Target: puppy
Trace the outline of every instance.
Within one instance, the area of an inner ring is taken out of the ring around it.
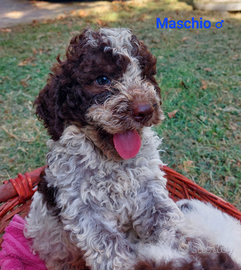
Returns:
[[[156,243],[160,241],[171,244],[176,234],[176,222],[182,219],[183,214],[175,203],[169,198],[164,174],[159,167],[163,165],[159,157],[158,149],[160,141],[151,130],[150,126],[159,124],[163,118],[161,103],[160,89],[154,77],[156,73],[156,60],[147,49],[148,48],[127,29],[101,29],[96,32],[87,28],[83,33],[72,38],[63,61],[57,58],[58,62],[53,67],[46,85],[35,101],[36,113],[47,129],[52,139],[47,144],[50,150],[47,156],[48,167],[42,175],[38,190],[35,194],[26,225],[25,236],[33,239],[33,248],[45,262],[49,270],[64,270],[84,269],[83,259],[92,270],[121,270],[133,269],[138,260],[138,243]]]

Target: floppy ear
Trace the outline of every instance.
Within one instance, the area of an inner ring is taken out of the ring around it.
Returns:
[[[43,120],[45,128],[47,128],[49,134],[53,140],[58,140],[60,137],[64,129],[64,120],[60,117],[58,116],[58,112],[60,109],[58,105],[57,104],[57,97],[59,90],[59,88],[57,84],[57,81],[54,74],[50,74],[49,77],[47,85],[40,91],[39,95],[35,101],[33,106],[36,106],[36,114],[39,120]]]
[[[52,68],[47,81],[47,85],[42,89],[34,103],[38,119],[43,121],[45,127],[53,140],[58,140],[62,135],[66,122],[76,121],[81,125],[85,124],[84,114],[86,103],[81,97],[82,93],[81,84],[76,81],[75,74],[83,57],[81,53],[86,41],[85,33],[89,30],[85,30],[82,34],[73,37],[66,52],[66,59],[62,62],[58,55],[57,62]],[[79,74],[83,71],[79,71]]]
[[[155,56],[154,56],[149,52],[147,47],[143,42],[138,40],[136,36],[132,35],[131,42],[133,47],[132,51],[132,55],[136,57],[139,61],[141,70],[142,70],[141,75],[151,82],[155,87],[157,93],[160,97],[161,99],[161,90],[158,85],[154,76],[156,75],[156,65],[157,61]],[[162,103],[161,101],[160,104]]]

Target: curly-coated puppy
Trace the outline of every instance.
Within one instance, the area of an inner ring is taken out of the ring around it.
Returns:
[[[37,115],[44,123],[52,139],[48,143],[50,150],[47,156],[48,166],[36,192],[27,221],[25,236],[33,239],[33,248],[46,263],[47,269],[58,270],[82,269],[83,265],[82,257],[92,270],[123,270],[132,269],[137,262],[136,255],[136,243],[154,243],[166,238],[175,237],[176,229],[175,224],[177,220],[182,219],[182,214],[178,207],[168,196],[164,174],[159,167],[162,163],[158,153],[159,140],[149,128],[161,122],[163,115],[161,108],[160,89],[154,77],[156,73],[156,60],[142,43],[128,29],[101,29],[97,32],[88,29],[72,39],[66,53],[66,58],[62,62],[58,57],[58,63],[54,65],[46,86],[40,93],[35,102]]]

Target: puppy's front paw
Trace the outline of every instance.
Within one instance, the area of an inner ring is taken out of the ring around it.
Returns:
[[[136,264],[136,255],[134,250],[130,243],[124,239],[121,235],[109,235],[102,239],[100,244],[97,249],[96,247],[92,252],[87,250],[86,253],[86,263],[90,266],[92,270],[128,270],[132,269],[132,265]],[[89,256],[87,255],[92,254]]]
[[[159,210],[155,208],[154,208],[145,213],[145,215],[140,216],[133,224],[136,231],[141,240],[147,243],[154,243],[159,241],[161,233],[170,227],[170,217],[166,211],[162,209]]]

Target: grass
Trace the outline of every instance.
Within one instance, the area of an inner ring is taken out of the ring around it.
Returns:
[[[104,13],[72,12],[71,16],[61,19],[16,26],[5,32],[0,32],[0,111],[1,115],[0,126],[0,180],[15,177],[17,173],[31,170],[45,164],[45,155],[47,151],[45,144],[49,137],[34,115],[32,104],[40,89],[44,88],[49,70],[59,53],[64,54],[67,45],[71,37],[88,26],[95,28],[100,26],[117,27],[128,27],[132,29],[135,35],[146,43],[158,60],[157,69],[157,79],[162,89],[163,107],[166,117],[162,124],[156,128],[159,135],[164,138],[161,157],[168,165],[207,189],[234,204],[241,209],[240,195],[241,175],[241,81],[241,37],[240,33],[241,19],[240,14],[223,14],[212,12],[206,12],[194,11],[190,5],[176,0],[171,0],[151,1],[141,3],[125,2],[121,3],[115,2],[109,3],[111,10]],[[212,21],[211,29],[156,29],[155,17],[166,18],[173,20],[200,19]],[[218,30],[215,26],[215,22],[224,19],[223,27]]]

